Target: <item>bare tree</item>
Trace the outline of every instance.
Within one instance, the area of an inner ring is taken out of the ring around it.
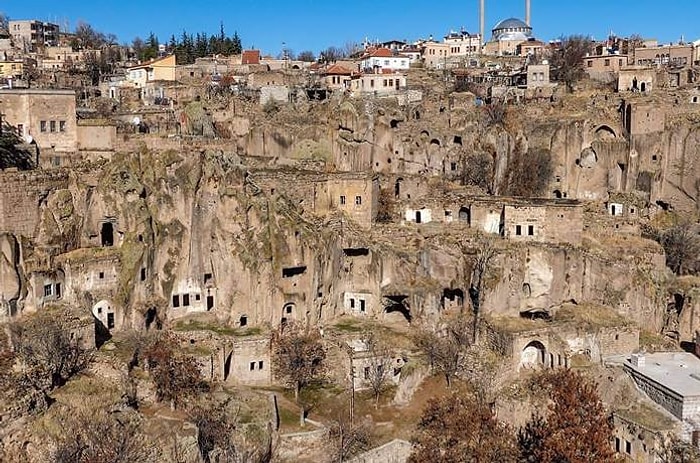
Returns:
[[[550,150],[540,149],[533,149],[526,152],[522,152],[514,151],[509,158],[505,174],[500,185],[499,191],[504,195],[522,197],[541,197],[545,192],[548,186],[554,170],[552,162],[552,156]]]
[[[333,46],[327,48],[320,53],[320,58],[326,63],[332,63],[338,60],[346,57],[345,51],[340,48]]]
[[[393,354],[391,350],[380,338],[376,331],[369,331],[362,340],[369,355],[365,364],[366,380],[373,394],[375,401],[375,408],[377,408],[381,394],[388,388],[393,372]]]
[[[415,344],[427,357],[433,372],[441,374],[445,379],[448,387],[451,387],[453,379],[463,370],[463,355],[472,343],[472,323],[466,314],[460,313],[445,321],[439,330],[434,330],[427,328],[420,329],[414,339]]]
[[[493,462],[514,463],[518,461],[517,445],[511,428],[498,420],[490,406],[482,402],[467,388],[460,388],[448,396],[431,399],[425,408],[412,441],[414,445],[412,453],[408,461],[412,463],[439,462],[463,462],[482,463]]]
[[[357,423],[351,419],[345,408],[339,408],[333,412],[333,417],[329,427],[329,441],[332,452],[332,461],[341,463],[361,452],[368,450],[371,447],[372,437],[370,422],[364,421]]]
[[[550,57],[550,63],[553,69],[553,73],[557,80],[564,83],[568,91],[573,91],[574,85],[585,76],[584,63],[584,59],[591,50],[592,46],[591,38],[586,36],[578,35],[573,35],[561,38],[561,43],[558,49],[553,50]]]
[[[273,370],[275,375],[289,387],[293,388],[295,398],[301,409],[300,424],[304,424],[305,411],[300,401],[300,394],[303,389],[313,382],[320,380],[325,372],[326,351],[318,332],[304,329],[294,324],[288,324],[283,331],[275,334],[273,338]]]
[[[56,435],[52,435],[46,444],[45,457],[49,463],[81,463],[102,462],[125,463],[147,463],[155,460],[157,450],[142,430],[142,420],[139,414],[131,410],[121,411],[107,408],[83,410],[68,409],[60,414],[60,427],[62,431]]]
[[[663,441],[660,447],[654,451],[658,461],[661,463],[688,463],[700,461],[700,450],[689,442],[685,442],[673,434],[671,437]]]
[[[49,393],[56,388],[62,386],[72,377],[86,368],[92,359],[92,352],[83,346],[73,327],[69,325],[70,314],[58,311],[48,311],[25,318],[10,325],[10,338],[14,353],[5,356],[5,362],[14,361],[14,367],[8,372],[4,372],[7,377],[3,382],[11,387],[28,411],[33,412],[42,411],[52,403]]]
[[[492,157],[486,153],[482,152],[471,152],[464,152],[461,158],[462,169],[461,174],[461,181],[462,185],[469,185],[479,187],[489,194],[493,194],[493,188],[494,162]]]
[[[0,31],[8,32],[9,30],[9,18],[5,13],[0,11]]]
[[[193,357],[177,351],[177,340],[173,335],[161,334],[152,338],[150,344],[142,351],[145,362],[156,387],[157,400],[169,402],[173,409],[184,404],[199,392],[206,390],[206,385],[203,380],[198,363]]]
[[[314,62],[316,59],[314,52],[309,50],[306,50],[301,52],[297,55],[297,59],[304,62]]]
[[[659,242],[663,247],[666,253],[666,264],[675,274],[682,275],[696,273],[698,269],[698,256],[700,253],[700,238],[690,222],[686,221],[680,221],[659,235]]]
[[[196,406],[190,413],[190,418],[197,427],[197,440],[199,452],[204,463],[268,463],[272,457],[272,444],[270,432],[258,439],[248,439],[238,422],[238,412],[231,412],[231,398],[222,403],[204,402]]]
[[[503,99],[496,98],[492,99],[491,103],[483,106],[484,123],[486,127],[489,127],[504,124],[508,113],[508,107],[506,103]]]
[[[495,239],[490,235],[482,235],[477,236],[476,245],[476,254],[473,260],[473,266],[471,276],[471,281],[469,291],[470,298],[472,305],[473,316],[472,343],[476,344],[478,340],[478,330],[479,332],[483,304],[486,293],[486,284],[490,274],[492,263],[496,255]]]

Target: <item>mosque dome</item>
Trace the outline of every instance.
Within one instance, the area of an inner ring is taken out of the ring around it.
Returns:
[[[510,18],[501,21],[492,29],[493,40],[501,41],[504,40],[511,40],[526,41],[532,37],[532,28],[520,19],[514,18]]]

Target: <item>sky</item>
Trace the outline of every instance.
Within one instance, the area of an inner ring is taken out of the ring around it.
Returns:
[[[15,1],[5,0],[0,3],[0,10],[12,19],[43,19],[63,25],[67,22],[71,31],[78,21],[85,21],[101,32],[117,34],[120,43],[130,43],[136,35],[145,39],[152,30],[163,43],[173,34],[204,32],[209,34],[218,33],[221,20],[228,35],[237,30],[245,48],[258,48],[268,54],[278,54],[284,46],[296,52],[307,50],[317,52],[331,45],[342,46],[350,42],[361,43],[364,39],[385,41],[394,39],[410,41],[432,35],[438,39],[451,30],[458,30],[463,27],[469,32],[478,32],[478,0],[399,1],[371,0],[150,0],[93,1],[83,0],[35,0]],[[535,36],[545,41],[572,34],[585,34],[601,40],[611,31],[622,36],[638,33],[646,38],[655,38],[664,43],[679,40],[682,35],[688,42],[700,38],[700,28],[696,22],[700,14],[700,0],[578,0],[532,0],[532,24]],[[525,0],[486,0],[486,30],[488,39],[492,27],[501,19],[525,16]]]

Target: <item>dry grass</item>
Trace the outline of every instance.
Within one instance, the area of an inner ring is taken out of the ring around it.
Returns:
[[[611,308],[595,304],[587,303],[581,304],[567,304],[558,309],[553,318],[553,324],[570,324],[578,327],[591,329],[611,327],[629,326],[631,323],[626,319],[618,314]]]

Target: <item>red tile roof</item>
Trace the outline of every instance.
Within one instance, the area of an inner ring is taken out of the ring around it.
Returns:
[[[394,55],[390,49],[386,48],[379,48],[369,53],[368,57],[383,57],[381,58],[393,57]]]
[[[353,71],[343,66],[337,64],[333,64],[333,65],[327,68],[323,73],[323,74],[328,75],[351,75]]]

